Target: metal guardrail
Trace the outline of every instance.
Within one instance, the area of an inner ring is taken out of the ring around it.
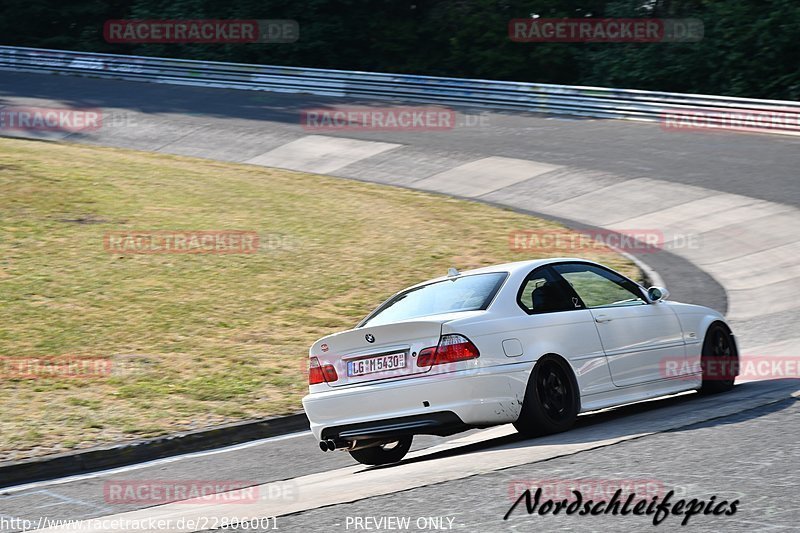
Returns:
[[[664,128],[727,129],[800,135],[800,102],[606,88],[362,72],[230,63],[0,46],[0,71],[47,73],[193,86],[308,94],[339,97],[360,97],[499,110],[514,110],[586,117],[661,122]]]

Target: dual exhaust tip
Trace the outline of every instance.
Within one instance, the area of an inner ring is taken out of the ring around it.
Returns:
[[[338,442],[331,439],[327,439],[319,441],[319,447],[323,452],[332,451],[339,449],[345,449],[348,451],[353,451],[376,446],[386,443],[388,441],[376,439],[357,440],[349,441],[339,440]]]
[[[329,440],[321,440],[319,443],[320,449],[324,452],[330,451],[334,451],[337,447],[335,442],[331,439],[327,439]]]

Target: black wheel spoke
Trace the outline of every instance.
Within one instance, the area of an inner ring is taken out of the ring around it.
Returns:
[[[708,393],[715,393],[729,390],[734,386],[735,376],[738,372],[738,355],[732,335],[728,329],[720,325],[715,325],[710,328],[703,346],[701,361],[703,370],[701,392]]]
[[[537,380],[538,384],[538,395],[543,409],[548,416],[555,421],[559,421],[569,415],[569,393],[566,380],[563,370],[554,364],[548,364],[540,369],[539,375]]]
[[[714,346],[714,355],[720,357],[731,357],[731,349],[730,344],[724,333],[720,331],[716,334]]]

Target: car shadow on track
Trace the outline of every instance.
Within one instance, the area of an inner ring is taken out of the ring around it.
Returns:
[[[769,380],[739,384],[731,392],[714,395],[702,395],[698,393],[687,393],[580,415],[572,429],[564,433],[535,438],[529,438],[516,434],[498,437],[434,452],[404,460],[398,463],[365,468],[359,472],[388,468],[394,468],[404,465],[469,454],[490,449],[519,449],[542,445],[557,445],[574,444],[611,439],[625,436],[670,431],[685,431],[694,429],[698,426],[708,427],[740,422],[761,417],[787,408],[800,399],[791,395],[800,388],[800,379],[785,380]],[[753,395],[772,390],[785,391],[785,396],[768,403],[746,407],[734,413],[724,413],[706,420],[689,422],[685,426],[673,427],[665,426],[676,412],[686,412],[681,407],[696,405],[695,412],[732,402],[750,399]]]

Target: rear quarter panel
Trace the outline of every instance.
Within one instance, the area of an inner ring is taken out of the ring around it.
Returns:
[[[537,360],[545,354],[557,354],[566,359],[572,368],[582,395],[591,394],[614,389],[607,363],[593,318],[588,310],[582,310],[534,315],[528,315],[520,309],[518,313],[507,315],[499,313],[489,313],[480,319],[453,321],[444,325],[443,332],[461,333],[469,338],[480,350],[481,356],[477,362],[480,366],[509,365],[522,366],[526,371],[526,379],[520,384],[521,390],[514,392],[524,394],[528,376]],[[503,341],[518,340],[522,348],[522,354],[508,355],[503,347]]]

